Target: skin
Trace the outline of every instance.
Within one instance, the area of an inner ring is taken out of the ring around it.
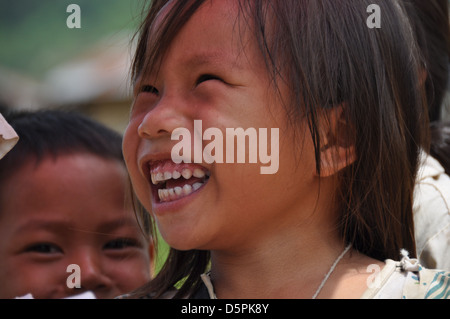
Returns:
[[[160,66],[159,72],[139,79],[135,89],[135,100],[124,139],[124,155],[136,194],[146,208],[152,211],[162,235],[171,246],[177,249],[206,249],[212,252],[211,274],[217,296],[221,298],[311,298],[324,276],[344,247],[337,232],[336,221],[339,217],[333,199],[336,183],[334,172],[329,172],[327,177],[317,176],[312,143],[304,122],[294,128],[288,124],[282,103],[272,87],[265,65],[250,33],[241,25],[239,29],[235,24],[237,12],[235,1],[213,1],[205,3],[193,16],[173,41]],[[200,189],[186,198],[164,205],[159,204],[152,194],[147,169],[156,160],[170,160],[170,152],[176,141],[171,141],[171,132],[178,127],[188,128],[192,133],[194,120],[202,120],[204,130],[209,127],[221,128],[224,133],[226,128],[280,128],[279,154],[280,166],[275,175],[261,175],[257,164],[201,164],[211,175],[209,181]],[[358,298],[367,287],[367,265],[380,263],[354,251],[345,256],[322,291],[320,298]],[[281,85],[281,96],[288,97],[287,89]],[[208,80],[203,80],[205,75],[214,75]],[[148,90],[149,85],[157,90]]]
[[[150,279],[151,253],[152,247],[144,236],[138,225],[132,209],[126,206],[124,200],[126,180],[126,171],[124,165],[114,160],[107,160],[91,154],[82,153],[60,156],[56,159],[47,156],[36,167],[36,162],[31,159],[6,181],[2,181],[0,225],[0,298],[12,298],[30,293],[37,299],[43,298],[47,299],[60,298],[91,291],[99,298],[112,298],[130,291],[144,284]],[[80,268],[80,278],[81,288],[68,288],[66,281],[73,271],[67,272],[67,267],[72,264],[77,264]]]

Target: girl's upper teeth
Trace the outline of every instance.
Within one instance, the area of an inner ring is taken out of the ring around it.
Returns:
[[[177,171],[173,171],[175,172],[172,172],[172,177],[173,179],[177,179],[181,177],[181,173]]]
[[[183,168],[180,172],[176,170],[172,171],[157,172],[151,173],[151,180],[154,185],[165,182],[168,180],[173,179],[179,179],[182,175],[185,179],[189,179],[193,176],[197,178],[201,178],[205,177],[205,173],[202,169],[198,168],[196,168],[192,170],[188,168]]]
[[[186,179],[188,179],[192,177],[193,173],[190,169],[183,169],[181,173],[182,176]]]

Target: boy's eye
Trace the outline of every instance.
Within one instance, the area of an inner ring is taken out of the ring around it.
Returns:
[[[25,251],[28,252],[34,252],[44,254],[50,254],[61,253],[63,252],[61,248],[56,245],[49,243],[37,243],[39,244],[34,244],[28,247]]]
[[[153,94],[158,95],[159,93],[158,88],[157,90],[154,86],[148,85],[143,85],[140,90],[140,92]]]
[[[123,249],[129,247],[135,247],[139,246],[139,244],[136,240],[129,238],[118,238],[120,239],[115,239],[108,242],[104,245],[104,249]]]
[[[216,76],[209,74],[203,74],[205,75],[201,75],[197,80],[196,84],[198,85],[202,83],[210,80],[214,80],[223,81],[222,79]]]

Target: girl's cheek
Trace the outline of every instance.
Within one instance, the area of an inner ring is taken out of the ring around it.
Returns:
[[[127,164],[127,166],[133,164],[133,161],[135,161],[139,143],[138,126],[139,122],[135,119],[130,119],[129,124],[125,131],[123,139],[123,152],[124,158]]]

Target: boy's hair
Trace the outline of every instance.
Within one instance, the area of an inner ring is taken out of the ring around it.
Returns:
[[[15,146],[0,162],[0,191],[3,186],[2,182],[11,176],[25,164],[31,160],[36,161],[36,166],[44,159],[50,157],[55,159],[60,156],[83,153],[95,155],[101,158],[120,161],[125,166],[122,151],[122,135],[103,124],[75,111],[67,111],[58,109],[34,111],[15,111],[5,109],[3,115],[19,136],[19,141]],[[148,213],[142,211],[137,217],[143,227],[145,235],[149,233]],[[138,202],[132,204],[140,208]],[[128,180],[128,186],[131,190],[131,184]]]
[[[306,121],[315,148],[316,168],[320,175],[322,139],[319,120],[324,110],[332,110],[337,106],[343,106],[344,121],[350,125],[352,134],[347,134],[345,142],[355,146],[356,162],[338,174],[340,185],[337,195],[338,208],[341,213],[339,228],[343,242],[351,243],[356,250],[377,259],[398,259],[401,247],[415,254],[415,245],[412,209],[414,184],[419,161],[420,146],[428,147],[428,118],[425,95],[419,84],[420,57],[410,23],[400,2],[389,0],[251,0],[238,0],[240,11],[238,20],[234,22],[237,28],[251,28],[274,84],[274,89],[278,91],[278,82],[288,85],[291,93],[289,104],[285,105],[287,115],[293,127],[301,121]],[[141,28],[132,70],[134,80],[144,73],[156,70],[158,63],[168,50],[173,39],[205,0],[175,1],[159,27],[155,25],[159,12],[168,0],[153,0]],[[200,275],[209,265],[209,253],[205,251],[177,251],[172,249],[163,268],[152,282],[135,293],[137,297],[147,294],[159,298],[179,281],[184,281],[175,297],[187,296],[201,284]],[[381,11],[381,28],[370,28],[367,23],[369,5],[377,4]],[[150,37],[150,28],[154,31]]]
[[[12,174],[31,158],[36,160],[38,164],[44,158],[50,156],[55,158],[62,155],[68,155],[83,152],[93,154],[106,159],[113,159],[123,162],[122,147],[122,138],[120,134],[100,123],[86,116],[74,111],[52,110],[42,110],[38,111],[11,111],[4,114],[5,118],[10,124],[16,132],[19,137],[19,141],[15,147],[0,161],[0,180],[4,180],[8,175]]]

